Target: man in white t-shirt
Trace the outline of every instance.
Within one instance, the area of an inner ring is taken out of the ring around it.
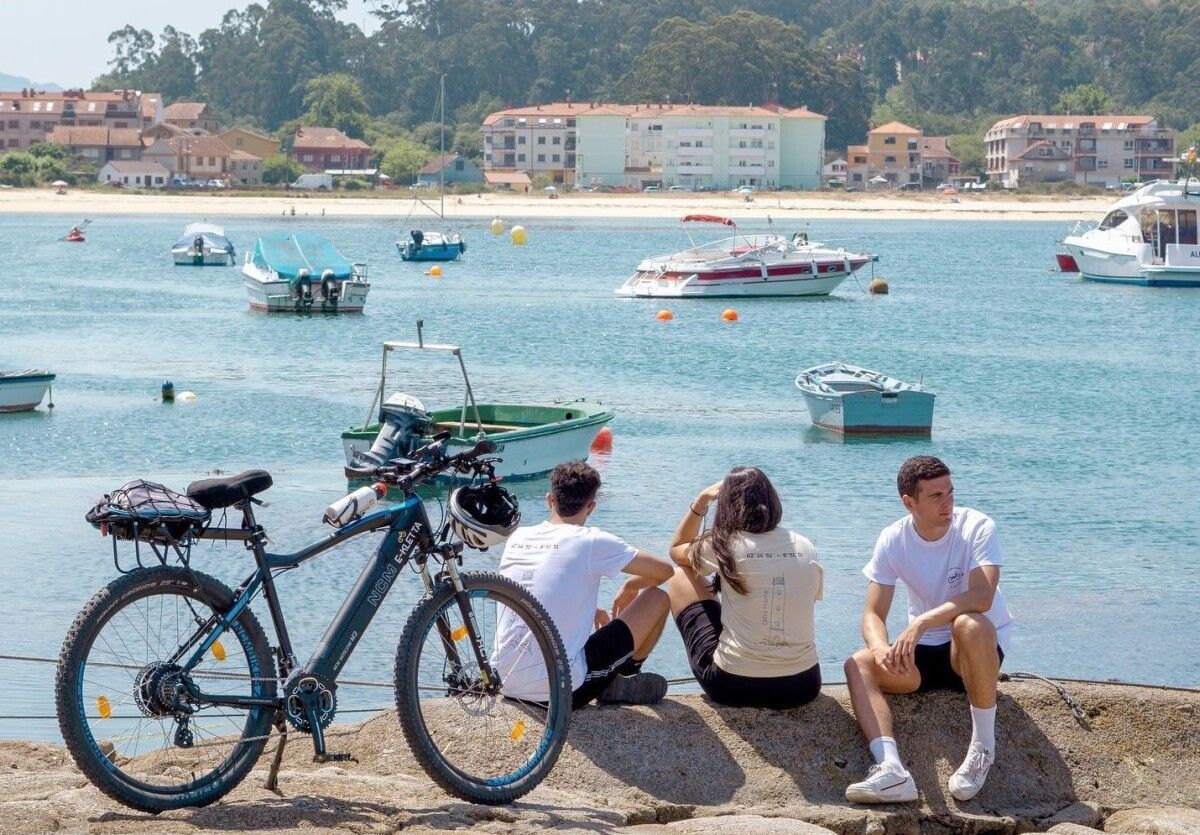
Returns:
[[[521,527],[507,540],[498,571],[523,586],[544,606],[561,635],[571,669],[573,705],[576,709],[595,699],[606,702],[653,704],[662,700],[668,687],[664,677],[641,671],[641,666],[659,638],[670,611],[669,598],[658,586],[673,577],[673,566],[585,522],[596,507],[600,478],[596,470],[581,460],[562,463],[551,474],[547,503],[550,519],[537,525]],[[505,696],[536,701],[545,699],[548,691],[544,667],[519,663],[530,636],[526,625],[513,617],[499,624],[493,660],[503,679]],[[630,575],[617,592],[610,612],[597,608],[600,580],[623,573]]]
[[[847,800],[866,803],[906,802],[918,799],[916,784],[900,759],[892,728],[892,717],[883,694],[904,694],[933,689],[966,691],[970,705],[973,731],[966,758],[947,783],[952,796],[961,802],[973,798],[982,788],[995,757],[995,720],[998,673],[1011,637],[1013,619],[998,587],[1002,560],[992,519],[973,509],[955,506],[950,470],[938,458],[917,455],[903,463],[896,481],[907,515],[881,531],[871,559],[862,571],[870,582],[861,626],[867,647],[846,660],[845,671],[855,713],[876,761],[866,779],[846,788]],[[904,582],[909,599],[908,626],[890,643],[886,623],[897,581]]]

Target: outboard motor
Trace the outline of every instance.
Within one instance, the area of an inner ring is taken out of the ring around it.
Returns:
[[[321,283],[323,296],[326,302],[336,305],[340,297],[340,286],[331,269],[326,269],[322,274],[322,279]]]
[[[411,230],[410,234],[414,245],[414,250],[420,250],[423,244],[424,234],[422,230],[416,229],[418,230]]]
[[[296,279],[293,284],[293,296],[299,306],[310,307],[313,303],[312,284],[312,280],[308,269],[303,268],[298,271]]]
[[[193,265],[203,265],[204,261],[204,240],[202,236],[197,236],[193,242],[193,250],[194,248],[193,261]]]
[[[380,466],[393,458],[406,457],[421,445],[421,438],[430,432],[433,425],[431,415],[417,398],[403,393],[397,393],[388,398],[380,410],[380,430],[370,450],[357,456],[364,463]]]

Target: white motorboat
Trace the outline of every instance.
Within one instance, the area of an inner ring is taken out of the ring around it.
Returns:
[[[44,370],[30,369],[17,372],[0,372],[0,412],[9,412],[28,411],[36,409],[50,389],[56,375]],[[50,407],[53,407],[52,397]]]
[[[252,253],[248,253],[243,267],[244,281],[252,309],[271,312],[306,312],[310,311],[356,313],[362,313],[369,288],[366,264],[349,262],[326,238],[311,234],[289,234],[258,238]]]
[[[798,232],[789,238],[774,234],[742,234],[697,246],[676,253],[645,259],[638,265],[634,274],[615,291],[619,297],[683,297],[788,296],[827,295],[858,269],[878,260],[878,256],[825,245],[808,239],[806,233]],[[684,224],[698,222],[737,227],[732,219],[708,215],[688,215],[681,219]]]
[[[796,376],[795,383],[803,395],[814,426],[842,433],[885,434],[923,434],[931,431],[935,395],[918,384],[906,383],[877,372],[840,362],[832,362],[808,368]]]
[[[1158,180],[1145,184],[1115,203],[1098,224],[1086,226],[1076,224],[1061,244],[1066,253],[1059,255],[1059,264],[1066,271],[1077,271],[1088,281],[1163,287],[1200,287],[1200,243],[1197,226],[1197,211],[1200,207],[1200,180],[1191,178],[1177,181]]]
[[[232,266],[236,260],[236,254],[233,244],[226,236],[223,227],[204,223],[195,223],[187,226],[182,236],[171,248],[175,265],[200,266]]]

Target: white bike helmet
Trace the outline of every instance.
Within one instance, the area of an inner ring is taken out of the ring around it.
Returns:
[[[452,531],[465,543],[475,549],[481,550],[503,543],[519,525],[520,513],[517,499],[500,486],[492,483],[479,486],[464,486],[455,488],[449,495],[448,508]]]

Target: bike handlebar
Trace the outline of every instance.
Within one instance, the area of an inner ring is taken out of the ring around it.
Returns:
[[[365,478],[376,478],[388,484],[397,486],[406,490],[448,470],[467,472],[470,468],[478,471],[488,464],[479,465],[476,461],[479,457],[495,452],[497,448],[495,442],[482,438],[470,449],[449,457],[440,457],[430,461],[417,462],[408,472],[401,473],[399,465],[382,466],[363,469],[357,474]],[[449,433],[439,433],[433,442],[418,450],[414,454],[426,454],[440,449],[449,437]]]

